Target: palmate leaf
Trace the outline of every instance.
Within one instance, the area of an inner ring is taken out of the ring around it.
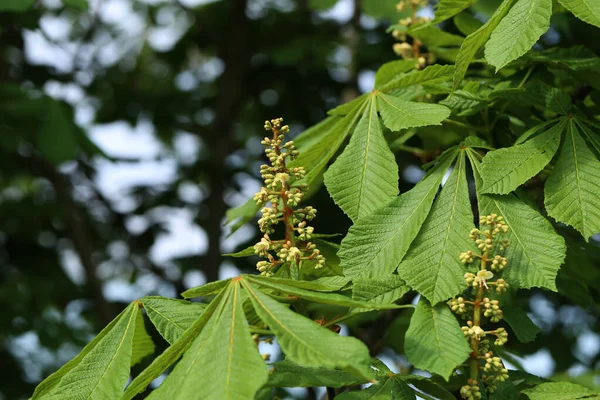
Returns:
[[[186,299],[193,298],[215,294],[221,292],[224,288],[228,286],[231,279],[224,279],[226,280],[221,280],[207,283],[187,290],[181,294]]]
[[[584,386],[567,382],[546,382],[538,385],[530,389],[525,390],[521,393],[525,393],[530,400],[571,400],[591,398],[591,396],[598,396],[598,393],[595,393],[590,389]]]
[[[244,279],[257,285],[272,289],[276,289],[286,294],[312,301],[317,303],[335,305],[342,307],[364,308],[371,309],[390,309],[404,307],[391,304],[376,304],[363,301],[359,301],[343,295],[335,293],[321,293],[296,287],[280,282],[274,282],[269,278],[250,275],[245,275]]]
[[[414,85],[420,85],[436,83],[447,81],[455,69],[450,65],[431,65],[420,71],[413,71],[391,80],[378,89],[383,92],[387,92],[398,89]]]
[[[440,0],[435,11],[435,15],[434,19],[432,23],[436,24],[446,20],[454,16],[467,8],[477,0]]]
[[[555,166],[545,185],[545,205],[549,215],[556,220],[567,224],[578,230],[587,241],[590,236],[600,232],[600,209],[598,202],[600,195],[600,162],[588,147],[581,135],[578,127],[574,121],[570,120],[567,126],[565,138]]]
[[[445,173],[456,157],[456,150],[452,150],[441,155],[438,164],[411,190],[404,193],[368,217],[359,221],[351,227],[347,235],[342,241],[339,254],[345,275],[351,277],[378,277],[385,278],[394,271],[406,253],[411,243],[416,236],[431,207],[433,200]]]
[[[502,306],[503,314],[503,319],[510,325],[519,341],[525,343],[533,341],[537,334],[542,330],[537,326],[536,326],[526,313],[520,308],[512,306]]]
[[[447,107],[435,104],[415,102],[404,100],[378,92],[377,95],[377,107],[381,114],[384,124],[393,131],[397,131],[403,129],[431,125],[440,125],[442,121],[450,116],[450,111]]]
[[[561,5],[562,5],[575,15],[575,16],[583,21],[600,28],[600,2],[593,0],[558,0]]]
[[[141,312],[138,312],[136,318],[134,336],[132,345],[132,349],[131,366],[135,365],[148,356],[154,353],[155,347],[151,337],[146,330],[145,327],[143,315]]]
[[[140,300],[144,307],[148,316],[163,338],[172,344],[180,338],[184,331],[192,325],[200,316],[206,308],[206,304],[192,302],[155,296],[147,296]]]
[[[566,247],[564,239],[556,233],[552,225],[538,212],[512,194],[506,195],[487,195],[480,192],[482,183],[480,169],[479,155],[472,151],[468,151],[469,156],[477,189],[478,206],[480,215],[488,215],[494,213],[503,216],[510,229],[506,237],[510,241],[510,245],[504,254],[510,263],[503,273],[503,277],[513,285],[521,288],[542,287],[556,291],[555,279],[558,271],[564,260],[566,252]]]
[[[352,373],[361,378],[372,380],[373,376],[370,366],[369,352],[366,346],[356,338],[341,336],[294,312],[262,292],[245,280],[241,280],[259,316],[276,336],[282,350],[290,360],[299,365],[307,367],[341,369]]]
[[[392,80],[399,77],[397,76],[403,74],[413,70],[415,65],[414,60],[396,60],[385,63],[378,70],[375,77],[375,89],[380,89],[381,88]]]
[[[495,66],[497,71],[510,62],[525,54],[550,27],[550,18],[552,14],[552,0],[519,0],[510,10],[507,14],[493,31],[485,48],[485,55],[486,59],[491,65]]]
[[[356,385],[368,383],[368,380],[359,378],[354,375],[344,371],[322,368],[312,368],[302,367],[288,360],[283,360],[270,365],[274,368],[269,372],[269,379],[266,385],[272,387],[305,387],[326,386],[338,388],[344,386]]]
[[[372,93],[364,113],[353,134],[348,145],[324,175],[324,182],[334,202],[354,221],[371,213],[398,194],[398,168],[393,154],[389,148],[383,135],[376,109],[375,95]]]
[[[132,357],[132,348],[137,316],[141,312],[137,302],[133,302],[73,359],[41,383],[34,392],[32,399],[49,400],[106,399],[120,398],[129,376]]]
[[[268,376],[266,367],[249,332],[242,305],[241,288],[238,277],[230,282],[221,299],[217,308],[198,337],[194,341],[181,360],[157,390],[153,391],[147,399],[185,399],[196,398],[222,400],[251,399],[267,380]]]
[[[450,176],[435,201],[429,214],[404,259],[398,267],[398,275],[406,280],[407,284],[427,298],[434,305],[461,292],[465,289],[464,273],[465,269],[459,258],[460,253],[469,250],[475,251],[474,243],[469,239],[469,233],[474,227],[474,219],[469,198],[465,154],[461,151]]]
[[[170,346],[162,353],[128,385],[120,400],[130,400],[145,389],[151,382],[162,374],[168,368],[176,362],[197,337],[199,333],[204,327],[215,311],[220,304],[223,297],[224,291],[221,291],[215,298],[206,308],[199,318],[181,335],[177,341]]]
[[[489,152],[483,159],[480,170],[483,182],[481,193],[508,194],[540,172],[553,158],[560,144],[561,135],[567,123],[565,119],[546,131],[522,144]]]
[[[416,399],[415,393],[406,382],[394,375],[393,375],[365,389],[345,392],[335,397],[336,400],[386,400],[391,399],[412,400]]]
[[[508,12],[516,0],[504,0],[487,22],[476,31],[466,37],[461,47],[457,56],[453,78],[453,86],[456,90],[463,79],[470,64],[480,48],[486,43],[492,32],[498,25],[502,19]]]
[[[471,350],[455,317],[446,304],[439,304],[434,307],[422,296],[418,303],[405,336],[405,353],[408,360],[416,367],[439,375],[448,380],[455,368],[467,359]]]
[[[375,304],[389,304],[399,299],[410,290],[405,281],[396,275],[391,275],[384,278],[357,278],[353,280],[352,297],[354,300],[374,303]]]

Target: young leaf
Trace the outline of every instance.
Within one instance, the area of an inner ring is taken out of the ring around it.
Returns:
[[[455,368],[467,359],[471,350],[456,319],[446,304],[439,304],[433,308],[425,298],[421,297],[413,315],[405,339],[405,350],[407,359],[416,367],[440,375],[448,380]]]
[[[398,194],[398,168],[393,154],[389,148],[383,135],[378,116],[374,96],[372,95],[367,107],[354,132],[348,145],[324,175],[324,181],[331,196],[336,204],[354,221],[370,214]]]
[[[437,165],[412,189],[396,198],[367,218],[359,221],[351,227],[346,237],[342,241],[339,254],[346,277],[387,277],[396,269],[418,232],[430,209],[444,175],[456,156],[456,151],[451,151],[441,156]]]
[[[149,355],[154,354],[155,347],[152,339],[147,332],[145,327],[144,320],[142,312],[138,312],[136,317],[135,328],[134,336],[132,346],[132,351],[131,366],[135,365]]]
[[[469,198],[465,156],[464,152],[461,152],[449,178],[445,183],[421,229],[405,257],[398,267],[398,273],[400,277],[406,280],[407,284],[427,298],[434,305],[461,292],[465,289],[464,273],[465,269],[459,258],[460,253],[469,250],[475,250],[474,244],[469,238],[469,232],[474,228],[473,223],[474,219]]]
[[[558,0],[560,4],[566,8],[575,15],[575,16],[583,21],[600,28],[600,3],[596,0]]]
[[[302,367],[288,360],[284,360],[270,365],[274,368],[269,372],[269,379],[266,386],[275,387],[304,387],[325,386],[338,388],[340,387],[368,383],[368,380],[359,378],[347,372],[337,370],[322,368],[312,368]]]
[[[341,336],[296,313],[264,294],[254,286],[242,280],[244,286],[254,306],[257,313],[275,334],[278,342],[286,356],[298,365],[308,367],[341,369],[352,373],[361,378],[372,380],[373,376],[370,366],[370,359],[367,347],[358,339],[351,337]]]
[[[106,328],[98,335],[99,339],[89,343],[76,358],[69,362],[39,385],[33,395],[31,399],[50,400],[69,400],[99,398],[119,398],[129,377],[132,354],[132,347],[137,315],[141,312],[137,302],[133,302]]]
[[[503,314],[503,318],[511,327],[520,342],[525,343],[533,341],[538,333],[542,330],[532,322],[529,317],[521,308],[510,306],[502,306]]]
[[[228,286],[216,310],[200,334],[185,353],[182,359],[158,389],[152,392],[148,399],[161,399],[168,398],[174,400],[196,398],[221,400],[252,399],[258,390],[267,380],[267,369],[249,332],[242,305],[241,288],[237,280],[232,280]]]
[[[377,92],[377,107],[381,114],[385,126],[394,131],[413,127],[417,127],[431,125],[440,125],[442,121],[450,116],[450,111],[447,107],[439,105],[402,100],[396,97]]]
[[[462,45],[456,58],[456,63],[453,78],[453,86],[455,90],[458,86],[463,79],[469,66],[469,65],[480,48],[485,44],[493,30],[497,27],[499,23],[508,12],[516,0],[504,0],[496,10],[489,20],[475,32],[466,37]]]
[[[480,165],[476,153],[469,151],[469,156],[477,188],[478,208],[481,215],[488,215],[494,213],[503,216],[510,229],[506,237],[511,242],[505,253],[510,265],[503,273],[505,279],[515,286],[524,288],[543,287],[556,291],[555,279],[558,271],[564,260],[566,252],[566,246],[563,238],[557,234],[552,225],[537,211],[524,203],[512,194],[506,195],[485,195],[480,193],[481,184]],[[510,264],[517,267],[512,269]]]
[[[467,8],[477,0],[440,0],[435,11],[435,15],[434,19],[432,23],[437,24],[450,18],[459,13]]]
[[[537,174],[551,161],[559,146],[562,133],[567,123],[564,119],[545,132],[522,144],[489,152],[483,159],[481,166],[481,172],[483,183],[480,193],[508,194]]]
[[[570,120],[567,126],[565,139],[554,168],[545,185],[545,205],[549,215],[556,220],[572,226],[580,232],[587,241],[590,236],[600,232],[600,209],[597,204],[600,196],[600,162],[588,147],[581,135],[574,121]]]
[[[155,296],[148,296],[140,299],[148,316],[161,335],[171,344],[177,341],[184,331],[192,325],[200,316],[206,308],[206,304],[192,302]]]
[[[525,393],[530,400],[572,400],[588,398],[599,395],[588,388],[580,385],[567,382],[546,382],[538,385],[530,389],[525,390],[521,393]]]
[[[496,67],[496,72],[510,62],[525,54],[549,28],[550,24],[550,18],[552,14],[552,0],[519,0],[493,31],[485,48],[485,56],[487,61],[491,64]]]

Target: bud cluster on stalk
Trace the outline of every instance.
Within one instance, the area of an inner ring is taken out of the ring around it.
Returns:
[[[261,210],[262,215],[258,222],[259,228],[264,235],[254,247],[255,253],[265,259],[257,262],[257,268],[263,276],[272,276],[283,265],[293,263],[299,266],[302,261],[312,262],[317,270],[325,266],[325,259],[314,243],[310,242],[314,231],[313,227],[306,224],[315,218],[317,210],[310,206],[297,208],[307,189],[307,185],[301,182],[306,173],[304,167],[296,167],[290,168],[285,164],[289,160],[294,160],[299,154],[294,145],[293,141],[284,142],[284,135],[289,132],[289,126],[282,125],[283,119],[279,118],[269,121],[265,121],[264,128],[272,133],[272,137],[265,137],[261,143],[265,148],[265,153],[271,165],[262,165],[260,172],[265,185],[254,195],[254,199],[258,205],[264,206]],[[285,238],[280,240],[271,239],[270,234],[275,233],[275,226],[281,223],[285,226]]]
[[[417,9],[429,6],[429,0],[400,0],[396,7],[397,11],[401,13],[409,9],[411,16],[398,20],[397,24],[393,26],[392,36],[400,42],[393,44],[393,51],[404,59],[408,60],[415,59],[415,69],[422,69],[428,64],[435,62],[435,56],[431,53],[421,53],[421,46],[424,44],[417,38],[412,36],[412,43],[407,43],[407,35],[410,35],[410,29],[412,25],[425,24],[432,20],[428,17],[417,14]]]
[[[503,278],[497,278],[508,265],[508,260],[496,252],[501,252],[509,246],[508,240],[501,237],[510,230],[502,216],[492,214],[480,218],[481,229],[472,229],[468,237],[476,244],[478,251],[467,251],[459,254],[459,260],[467,266],[478,263],[479,268],[475,273],[469,272],[464,275],[468,289],[462,296],[449,300],[448,304],[452,311],[466,321],[466,326],[460,327],[472,348],[471,362],[476,364],[477,376],[471,375],[466,385],[462,387],[460,393],[464,399],[473,400],[480,399],[482,395],[479,389],[479,382],[484,384],[488,392],[493,392],[499,384],[508,378],[508,372],[500,358],[494,355],[489,337],[494,337],[493,346],[502,346],[508,341],[508,334],[504,328],[486,331],[480,325],[486,318],[491,323],[498,323],[503,317],[503,312],[500,306],[500,301],[496,297],[507,291],[509,285]]]

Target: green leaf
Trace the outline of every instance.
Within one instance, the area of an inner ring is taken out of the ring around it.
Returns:
[[[521,393],[525,393],[530,400],[573,400],[587,398],[593,395],[598,395],[588,388],[583,386],[567,382],[546,382],[538,385],[530,389],[525,390]]]
[[[455,368],[467,359],[471,350],[463,333],[456,319],[446,304],[439,304],[434,307],[422,296],[413,315],[405,339],[405,350],[408,361],[418,368],[441,375],[444,379],[448,380]]]
[[[261,284],[264,282],[267,284],[279,285],[283,285],[287,287],[297,288],[307,290],[319,292],[331,292],[339,290],[348,283],[349,279],[344,277],[325,277],[312,281],[296,281],[288,279],[275,277],[267,277],[255,275],[244,275],[255,282]]]
[[[518,58],[530,50],[537,41],[550,28],[550,18],[552,14],[552,0],[519,0],[493,31],[485,48],[485,56],[487,61],[491,64],[496,67],[496,72],[510,62]]]
[[[434,104],[407,101],[379,92],[377,95],[377,107],[381,114],[385,126],[394,131],[413,127],[417,127],[431,125],[440,125],[442,121],[450,115],[450,111],[447,107]]]
[[[355,277],[386,277],[393,272],[401,261],[428,214],[443,177],[456,156],[456,151],[450,151],[439,158],[439,163],[411,190],[401,195],[379,210],[364,220],[360,220],[350,228],[347,236],[342,240],[339,255],[346,276]]]
[[[600,3],[595,0],[558,0],[561,5],[562,5],[575,15],[575,16],[581,20],[597,27],[600,27]]]
[[[450,18],[454,16],[467,8],[477,0],[440,0],[435,11],[435,16],[432,22],[433,24],[437,24]]]
[[[130,400],[145,389],[151,382],[162,374],[169,367],[175,363],[188,348],[193,341],[197,338],[198,334],[204,327],[215,311],[220,304],[225,291],[221,291],[208,306],[198,319],[181,335],[177,341],[170,346],[145,369],[131,382],[123,394],[120,400]]]
[[[227,279],[218,281],[210,282],[203,285],[191,288],[182,293],[181,296],[187,299],[216,294],[223,290],[229,283],[231,279]]]
[[[154,354],[155,347],[152,339],[147,332],[145,327],[144,320],[141,309],[137,314],[135,325],[135,329],[132,347],[132,351],[131,366],[135,365],[149,355]]]
[[[381,87],[380,91],[386,92],[414,85],[420,85],[438,83],[448,80],[454,69],[451,65],[431,65],[420,71],[414,71],[403,75],[390,81]]]
[[[230,228],[229,236],[235,232],[242,226],[254,218],[261,207],[251,198],[241,205],[234,208],[228,209],[226,212],[227,224]]]
[[[353,129],[361,114],[366,102],[361,100],[355,106],[345,117],[329,117],[320,123],[308,129],[298,136],[294,141],[298,150],[300,153],[299,157],[289,164],[290,168],[302,166],[303,167],[310,166],[305,177],[302,181],[309,185],[313,184],[318,176],[320,176],[330,160],[336,153],[348,135]]]
[[[406,280],[407,284],[427,298],[433,305],[461,293],[465,288],[464,278],[465,268],[459,259],[460,253],[469,250],[475,251],[474,243],[469,239],[469,233],[473,228],[474,219],[469,198],[465,156],[464,152],[461,152],[449,178],[445,183],[421,229],[405,257],[398,267],[398,273],[400,277]]]
[[[359,378],[347,372],[323,368],[312,368],[302,367],[288,360],[283,360],[270,365],[274,368],[269,372],[269,379],[266,385],[270,387],[308,387],[325,386],[337,388],[345,386],[356,385],[367,383],[368,380]]]
[[[544,87],[545,91],[544,95],[545,95],[544,99],[546,108],[552,111],[562,115],[567,115],[572,107],[572,102],[571,98],[568,93],[558,88],[549,86],[548,87]]]
[[[382,65],[377,72],[375,78],[375,88],[379,89],[391,81],[408,72],[413,70],[415,66],[414,60],[397,60],[389,62]]]
[[[118,398],[122,393],[129,376],[132,356],[132,347],[136,322],[136,318],[140,312],[137,302],[133,302],[108,326],[91,342],[84,348],[80,354],[42,382],[35,391],[31,399],[56,400],[62,400]]]
[[[490,393],[488,397],[489,400],[514,400],[519,397],[519,393],[514,383],[510,380],[506,380],[498,385],[494,391],[494,392]]]
[[[235,253],[233,253],[223,254],[223,256],[235,257],[236,258],[247,257],[255,255],[255,253],[254,246],[250,246],[248,247]]]
[[[26,11],[33,6],[36,0],[2,0],[0,3],[0,12],[22,12]]]
[[[144,307],[148,316],[163,338],[172,344],[178,340],[186,329],[190,327],[200,316],[206,308],[206,304],[198,303],[192,303],[188,301],[174,299],[170,299],[157,296],[147,296],[140,300]]]
[[[376,304],[363,301],[354,300],[346,296],[340,294],[315,292],[297,287],[290,286],[281,281],[287,281],[281,278],[279,282],[274,282],[271,278],[267,278],[250,275],[245,275],[244,279],[260,286],[278,290],[284,293],[322,304],[327,304],[345,307],[355,307],[373,309],[390,309],[400,307],[393,304]]]
[[[580,134],[575,122],[570,120],[567,126],[565,139],[554,168],[545,185],[545,205],[549,215],[556,220],[572,226],[580,232],[587,241],[590,236],[600,232],[600,209],[597,201],[600,196],[600,162],[589,148]]]
[[[407,32],[411,37],[419,39],[424,45],[430,48],[432,47],[455,46],[460,46],[464,38],[461,36],[449,33],[436,27],[430,23],[419,23],[411,26]]]
[[[425,393],[437,399],[442,400],[455,400],[456,398],[447,390],[442,386],[430,378],[418,375],[396,375],[395,378],[400,379],[417,388],[421,392]]]
[[[370,358],[368,349],[362,342],[353,337],[341,336],[294,312],[262,292],[242,279],[245,288],[254,306],[257,313],[275,334],[282,350],[290,360],[301,366],[309,367],[341,369],[352,373],[361,378],[372,380],[373,376],[370,366]]]
[[[526,313],[521,308],[510,306],[502,306],[503,314],[503,319],[510,325],[519,341],[525,343],[535,340],[536,336],[541,330],[538,326],[534,324]]]
[[[396,275],[391,275],[384,278],[357,278],[353,281],[352,294],[352,298],[358,301],[369,302],[377,304],[389,304],[398,300],[410,290],[405,281]]]
[[[453,84],[455,90],[458,86],[463,79],[470,64],[480,48],[486,43],[492,32],[498,25],[502,19],[508,12],[516,0],[504,0],[487,22],[476,31],[466,37],[462,45],[456,58],[456,63],[453,78]]]
[[[483,193],[505,194],[509,193],[536,175],[551,161],[559,146],[562,133],[567,123],[563,120],[538,136],[522,144],[489,152],[483,159],[480,172],[483,180],[483,184],[480,190]]]
[[[350,140],[349,144],[324,175],[324,181],[331,196],[336,204],[354,221],[368,215],[385,204],[392,198],[398,194],[398,168],[393,154],[389,148],[382,132],[377,113],[374,94],[371,99]]]
[[[249,332],[242,305],[241,287],[237,280],[232,280],[228,286],[215,311],[200,334],[194,341],[181,360],[157,390],[152,392],[148,399],[163,399],[167,398],[175,400],[196,398],[221,400],[252,399],[256,393],[268,379],[267,369]]]
[[[370,94],[366,93],[346,103],[340,105],[328,111],[328,115],[335,116],[345,116],[351,113],[366,102],[367,98]],[[306,131],[302,134],[298,136],[294,142],[297,143],[297,139],[303,137],[308,138],[315,135],[313,130],[317,126],[313,126]],[[325,123],[329,118],[328,118],[317,125]],[[337,120],[333,119],[331,120],[335,122]],[[301,140],[301,145],[303,143]]]
[[[411,388],[403,381],[395,376],[392,376],[363,390],[349,391],[343,393],[335,397],[336,400],[387,400],[391,399],[410,400],[417,399]]]
[[[504,252],[510,264],[503,272],[503,277],[514,286],[522,288],[543,287],[556,291],[555,281],[557,273],[565,258],[566,246],[563,238],[557,234],[552,225],[537,211],[524,203],[512,194],[508,195],[485,195],[480,193],[481,184],[480,165],[476,153],[469,151],[469,155],[477,188],[478,206],[480,215],[488,215],[494,213],[503,216],[510,229],[505,237],[510,241],[510,247]],[[511,269],[511,265],[516,267]]]
[[[453,20],[454,23],[461,33],[467,36],[478,30],[483,24],[483,23],[468,12],[462,12],[455,16]]]

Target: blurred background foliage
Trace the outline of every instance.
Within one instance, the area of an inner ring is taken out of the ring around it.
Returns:
[[[225,226],[227,209],[243,204],[259,187],[258,168],[262,162],[261,145],[263,120],[283,116],[295,134],[325,118],[326,111],[372,88],[374,73],[382,63],[398,58],[392,51],[393,39],[385,30],[399,18],[393,0],[0,0],[0,367],[0,399],[26,399],[40,380],[68,360],[130,301],[151,293],[174,297],[191,286],[255,269],[252,259],[225,259],[220,254],[246,247],[259,235],[251,223],[233,233]],[[588,385],[598,385],[594,372],[600,357],[597,308],[598,294],[583,286],[577,307],[556,293],[525,291],[521,304],[544,330],[536,342],[511,349],[527,358],[511,360],[541,375],[570,374]],[[370,346],[373,355],[383,354],[398,368],[405,366],[401,346],[411,313],[368,314],[349,328]],[[406,142],[427,152],[397,151],[403,192],[421,178],[420,163],[461,138],[449,129],[433,128]],[[553,27],[543,40],[565,46],[584,44],[599,54],[600,44],[590,27],[565,14],[553,16]],[[321,186],[310,201],[320,211],[315,226],[319,233],[345,233],[351,221],[337,209]],[[600,258],[597,242],[585,244],[574,234],[571,247],[587,249],[569,264],[587,265],[591,275]],[[315,392],[300,390],[295,395],[315,398]],[[484,14],[492,10],[485,1],[478,11]],[[600,286],[598,276],[588,276]],[[388,132],[390,142],[397,138]]]

